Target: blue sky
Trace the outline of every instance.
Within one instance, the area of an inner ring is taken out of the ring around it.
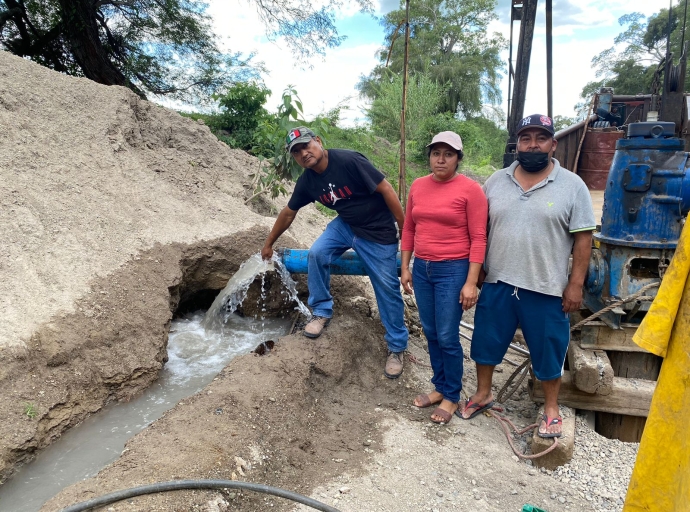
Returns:
[[[337,15],[338,31],[347,38],[340,47],[327,50],[324,58],[316,56],[309,63],[311,68],[307,69],[295,62],[291,53],[281,41],[268,41],[253,4],[243,0],[237,3],[220,0],[210,0],[209,12],[214,21],[214,28],[231,51],[256,52],[256,59],[264,63],[269,72],[264,78],[265,85],[274,92],[267,105],[271,110],[278,102],[282,91],[289,85],[295,86],[304,104],[307,119],[345,103],[350,109],[343,112],[343,124],[350,125],[365,123],[363,111],[366,107],[365,101],[359,98],[355,86],[362,74],[368,74],[377,63],[377,54],[384,40],[383,28],[371,15],[359,13],[354,5],[346,6]],[[668,5],[663,0],[554,0],[554,114],[572,116],[582,87],[596,77],[590,63],[593,57],[613,44],[613,39],[622,30],[617,19],[624,14],[636,11],[649,15]],[[525,110],[526,114],[546,111],[544,2],[540,1],[538,11]],[[491,24],[491,30],[503,33],[507,40],[509,33],[509,7],[512,0],[498,0],[497,11],[500,19]],[[390,0],[375,0],[375,15],[380,16],[398,5]],[[504,112],[507,93],[507,78],[502,83]],[[503,56],[507,62],[507,50]]]

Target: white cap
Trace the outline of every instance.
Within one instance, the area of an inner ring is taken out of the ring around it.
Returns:
[[[457,151],[463,151],[463,144],[461,138],[457,133],[450,131],[445,131],[439,133],[434,136],[430,144],[426,146],[428,148],[433,145],[439,143],[443,143],[447,144]]]

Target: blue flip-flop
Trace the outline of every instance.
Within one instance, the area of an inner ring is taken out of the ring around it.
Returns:
[[[484,405],[477,403],[472,401],[468,398],[465,403],[465,408],[461,412],[459,407],[455,412],[456,415],[462,419],[468,420],[473,418],[484,411],[492,408],[495,402],[491,401]],[[466,418],[461,414],[468,409],[475,409],[470,416]]]

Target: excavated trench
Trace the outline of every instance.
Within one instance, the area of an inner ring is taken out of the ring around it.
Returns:
[[[8,421],[2,421],[0,477],[4,480],[72,427],[83,422],[96,426],[100,415],[123,416],[126,420],[107,428],[131,431],[131,436],[187,395],[198,391],[235,355],[248,352],[268,338],[273,339],[287,332],[293,319],[254,321],[250,317],[294,317],[276,276],[270,275],[264,280],[263,299],[260,280],[251,286],[232,329],[244,334],[233,341],[231,331],[217,337],[210,349],[202,346],[199,333],[193,334],[197,347],[187,356],[195,360],[212,359],[195,368],[173,372],[161,371],[168,360],[168,331],[174,317],[189,324],[190,313],[207,308],[242,262],[260,246],[266,232],[253,230],[215,241],[189,246],[180,245],[156,246],[136,257],[112,275],[94,280],[90,291],[77,305],[75,313],[59,316],[36,332],[25,349],[0,352],[4,398],[0,401],[0,412]],[[28,467],[8,484],[0,487],[0,501],[4,510],[9,500],[5,495],[21,481],[48,483],[40,470],[30,477]],[[168,396],[159,383],[161,378],[193,381]],[[122,450],[116,447],[129,437],[125,432],[115,444],[105,447],[107,463]],[[71,483],[61,462],[56,462],[55,479]],[[73,432],[64,443],[89,444],[75,431],[87,429],[85,425]],[[82,460],[78,464],[89,468],[81,478],[94,474],[99,467]],[[146,401],[167,403],[166,407],[157,406],[157,412],[149,411]],[[229,343],[238,345],[230,350],[223,350]],[[192,374],[180,377],[180,371]],[[179,354],[174,356],[179,364]]]
[[[266,353],[266,348],[274,346],[274,340],[288,333],[293,323],[294,311],[290,311],[292,301],[287,301],[274,271],[255,279],[246,292],[245,300],[223,325],[222,332],[207,331],[204,327],[204,316],[219,290],[201,290],[180,303],[172,321],[167,347],[168,359],[157,380],[142,393],[130,401],[110,405],[88,418],[38,455],[34,461],[18,470],[17,474],[0,488],[0,503],[4,509],[16,512],[35,512],[50,498],[69,485],[94,475],[119,456],[128,440],[162,415],[180,401],[201,390],[235,357],[252,351]]]

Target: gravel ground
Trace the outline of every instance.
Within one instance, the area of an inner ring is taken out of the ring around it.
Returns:
[[[569,484],[577,493],[581,497],[592,503],[595,510],[608,511],[622,511],[627,488],[636,459],[639,443],[627,443],[612,439],[608,439],[593,431],[583,416],[578,415],[576,419],[576,428],[575,451],[572,461],[549,474],[561,482]]]
[[[554,471],[534,467],[531,461],[524,461],[512,454],[508,443],[494,419],[482,415],[470,421],[454,421],[444,428],[426,421],[427,411],[419,411],[411,416],[400,412],[408,407],[402,405],[392,417],[384,405],[373,412],[384,417],[377,427],[386,430],[381,453],[368,439],[362,442],[364,452],[377,453],[365,476],[350,475],[346,468],[342,475],[314,491],[311,496],[346,512],[428,511],[437,512],[456,510],[488,511],[520,511],[523,504],[532,504],[550,512],[567,511],[621,511],[639,445],[606,438],[596,433],[587,421],[594,414],[577,411],[575,449],[572,461]],[[505,403],[505,413],[519,428],[533,422],[540,407],[530,400],[524,381],[520,389]],[[512,372],[513,366],[503,364],[497,367],[494,393]],[[431,374],[425,366],[411,365],[421,391]],[[475,387],[474,363],[466,359],[465,388],[470,393]],[[530,454],[531,432],[521,436],[514,436],[514,443],[521,452]],[[410,350],[418,359],[425,360],[424,339],[412,338]],[[513,353],[508,356],[519,363],[522,357]],[[464,320],[473,323],[471,311]]]

